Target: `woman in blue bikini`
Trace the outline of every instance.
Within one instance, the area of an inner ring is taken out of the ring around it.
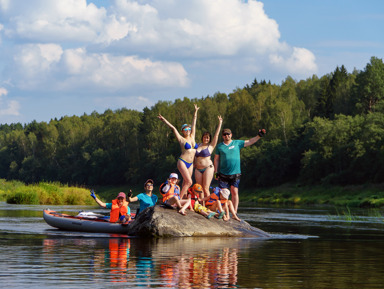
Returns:
[[[211,155],[217,143],[222,124],[222,117],[218,115],[219,124],[216,130],[215,134],[213,138],[211,138],[211,134],[209,132],[205,132],[201,137],[202,143],[198,145],[198,147],[196,151],[194,164],[195,166],[195,175],[196,183],[201,184],[203,188],[204,193],[204,197],[208,197],[210,194],[209,188],[214,174],[214,168],[212,160]]]
[[[181,154],[177,162],[177,167],[183,178],[182,188],[180,194],[180,199],[187,195],[186,194],[189,187],[192,186],[193,163],[197,146],[195,139],[196,126],[197,114],[199,108],[195,103],[195,110],[192,125],[185,124],[181,126],[182,136],[178,131],[172,124],[161,115],[159,113],[158,118],[171,128],[175,135],[180,145],[181,149]]]

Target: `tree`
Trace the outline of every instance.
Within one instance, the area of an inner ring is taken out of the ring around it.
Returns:
[[[358,111],[365,113],[375,111],[375,107],[378,103],[384,99],[384,65],[383,60],[375,57],[371,57],[370,61],[362,72],[358,74],[356,78],[355,95],[357,101],[357,105]]]

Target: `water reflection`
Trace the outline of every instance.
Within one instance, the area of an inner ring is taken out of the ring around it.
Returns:
[[[0,265],[0,285],[12,288],[73,288],[80,289],[156,287],[175,288],[334,288],[342,289],[359,288],[382,288],[384,272],[384,251],[381,244],[384,239],[384,221],[371,217],[349,222],[330,216],[328,211],[314,210],[252,208],[242,211],[240,215],[255,226],[273,234],[268,240],[229,238],[217,238],[131,239],[123,235],[117,235],[60,231],[49,227],[42,218],[42,207],[9,206],[0,204],[0,254],[2,258]],[[79,210],[71,207],[73,211]]]
[[[78,262],[85,267],[91,266],[89,272],[96,283],[106,278],[110,283],[123,282],[138,286],[146,286],[156,283],[158,287],[175,288],[236,288],[238,281],[238,269],[239,247],[245,248],[248,244],[256,242],[252,240],[228,238],[221,239],[213,238],[191,238],[160,240],[146,240],[122,238],[98,239],[72,239],[48,238],[43,240],[42,256],[44,264],[53,264],[60,259],[61,267],[65,264],[72,265],[67,259],[66,254],[76,251]]]

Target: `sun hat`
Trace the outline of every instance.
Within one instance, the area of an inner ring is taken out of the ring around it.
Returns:
[[[196,184],[193,185],[192,190],[193,192],[199,194],[203,192],[203,189],[201,185],[196,183]]]
[[[169,177],[171,180],[171,178],[175,178],[178,179],[178,175],[175,173],[171,173]]]
[[[224,188],[222,189],[221,190],[221,195],[226,199],[230,198],[229,197],[230,191],[228,189]]]
[[[126,199],[126,194],[124,192],[120,192],[117,197],[117,198],[122,197],[125,199]]]

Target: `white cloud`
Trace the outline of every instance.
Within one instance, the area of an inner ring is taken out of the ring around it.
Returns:
[[[0,88],[0,117],[9,116],[19,116],[20,114],[19,109],[20,111],[20,103],[14,100],[6,100],[5,96],[7,96],[8,92],[5,88],[1,87]]]
[[[293,47],[291,52],[287,55],[281,54],[270,54],[270,60],[271,64],[275,65],[275,66],[290,72],[300,75],[307,75],[317,71],[317,66],[315,62],[315,58],[314,54],[305,48],[301,48]]]
[[[252,57],[257,60],[263,58],[295,58],[299,61],[291,61],[292,66],[299,63],[300,67],[288,66],[291,72],[301,68],[304,63],[306,71],[313,69],[316,65],[307,56],[295,51],[302,48],[292,49],[292,55],[279,55],[287,44],[279,42],[280,34],[276,21],[268,17],[265,12],[263,3],[258,1],[224,0],[203,0],[175,1],[143,0],[139,1],[125,0],[115,0],[109,8],[98,8],[92,4],[87,5],[86,0],[37,0],[33,1],[13,0],[7,4],[8,25],[7,32],[14,37],[41,43],[48,41],[63,45],[67,42],[74,43],[81,42],[80,48],[98,44],[104,44],[98,49],[106,49],[109,45],[113,45],[114,53],[126,55],[138,55],[144,52],[160,57],[165,54],[175,59],[186,58],[198,59],[209,57],[228,57],[233,58]],[[297,58],[302,56],[307,58],[304,62]],[[282,61],[272,61],[275,65]],[[283,65],[283,70],[288,67]]]
[[[149,99],[145,97],[141,96],[113,96],[109,97],[97,97],[94,101],[97,106],[103,109],[108,108],[113,109],[117,109],[123,107],[136,110],[141,110],[145,107],[150,107],[154,105],[155,103]]]
[[[7,27],[6,32],[9,37],[40,42],[49,41],[56,41],[60,42],[64,41],[87,42],[94,40],[103,26],[106,16],[106,12],[104,8],[98,8],[93,4],[87,5],[86,0],[37,0],[31,1],[13,0],[11,1],[4,1],[0,2],[0,12],[3,12],[4,21],[7,21]]]
[[[153,97],[153,103],[158,96],[158,90],[162,88],[162,96],[168,97],[168,92],[164,88],[183,93],[179,88],[197,86],[201,87],[220,75],[228,78],[238,73],[256,74],[266,74],[277,70],[279,75],[311,75],[317,71],[315,55],[306,48],[295,47],[281,41],[278,24],[265,13],[263,3],[255,0],[190,0],[186,1],[166,0],[116,0],[108,2],[109,6],[100,8],[86,0],[0,0],[0,41],[2,52],[6,50],[5,56],[0,58],[0,86],[24,92],[29,91],[31,96],[55,91],[68,95],[77,95],[81,93],[95,94],[99,96],[103,93],[123,95],[122,101],[133,95],[146,95],[147,99]],[[8,108],[17,111],[17,103],[7,101]],[[197,83],[201,79],[204,83]]]
[[[14,58],[13,69],[13,84],[26,90],[37,89],[44,85],[44,90],[70,90],[87,87],[90,91],[94,90],[105,89],[111,90],[126,89],[132,86],[137,85],[173,86],[180,87],[188,85],[187,73],[181,64],[173,62],[152,61],[148,59],[143,59],[136,56],[116,56],[106,53],[88,53],[85,48],[70,49],[64,50],[58,45],[54,44],[29,44],[22,47]]]

